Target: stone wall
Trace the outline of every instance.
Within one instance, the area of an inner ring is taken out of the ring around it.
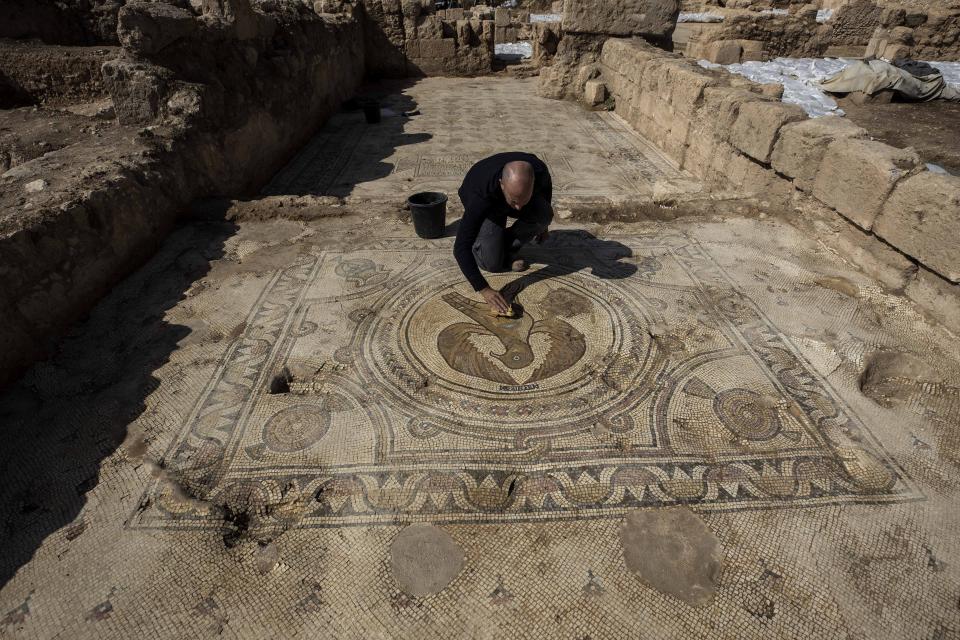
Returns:
[[[759,5],[749,11],[741,10],[710,8],[710,12],[724,16],[721,23],[689,25],[685,29],[688,40],[683,48],[686,55],[722,64],[728,64],[751,60],[767,60],[778,56],[797,57],[817,57],[824,56],[857,57],[869,55],[891,59],[902,57],[925,60],[960,60],[960,9],[943,6],[911,6],[862,0],[853,0],[838,5],[829,20],[822,24],[816,21],[817,10],[815,4],[789,6],[787,14],[758,11]]]
[[[404,0],[364,0],[362,12],[365,18],[366,71],[372,77],[398,77],[443,75],[462,76],[478,75],[490,72],[492,68],[494,36],[494,20],[477,17],[462,17],[462,10],[444,10],[444,18],[433,12],[432,3]]]
[[[586,82],[598,74],[597,64],[603,43],[609,36],[640,36],[666,49],[672,48],[672,36],[680,9],[680,0],[564,0],[561,24],[563,31],[551,65],[541,70],[537,92],[542,96],[558,99],[581,96]]]
[[[365,71],[361,22],[348,15],[319,15],[305,5],[262,2],[252,6],[241,0],[209,0],[200,13],[160,3],[129,3],[119,13],[119,34],[124,56],[104,64],[104,78],[121,125],[105,140],[57,150],[16,166],[0,176],[0,269],[5,284],[0,290],[0,385],[47,352],[56,337],[87,312],[110,287],[150,256],[189,201],[209,195],[238,195],[263,185],[357,88]]]
[[[723,71],[706,71],[694,62],[663,51],[638,39],[607,39],[600,58],[601,78],[616,101],[616,112],[687,171],[711,183],[734,187],[780,208],[793,209],[799,200],[825,206],[856,228],[910,258],[919,268],[917,277],[905,293],[920,302],[955,332],[960,329],[960,252],[956,251],[956,239],[960,234],[960,177],[931,173],[914,151],[899,149],[869,139],[866,131],[837,116],[809,119],[799,107],[780,102],[768,86],[756,84]]]
[[[874,30],[865,54],[892,60],[898,58],[911,58],[917,60],[944,60],[953,61],[960,60],[960,8],[952,9],[911,9],[900,7],[888,7],[881,16],[880,25]]]
[[[819,56],[826,46],[820,36],[821,26],[816,21],[816,9],[787,15],[740,13],[728,16],[724,22],[712,24],[691,34],[691,38],[684,51],[685,55],[699,59],[704,59],[721,64],[729,64],[752,60],[761,61],[780,56]]]

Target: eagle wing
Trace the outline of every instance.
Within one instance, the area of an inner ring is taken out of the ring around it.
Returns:
[[[582,333],[563,320],[555,318],[549,318],[535,322],[530,332],[531,336],[536,333],[545,333],[549,339],[549,350],[543,362],[533,373],[528,382],[546,379],[563,371],[572,366],[582,358],[586,350],[585,338]]]
[[[489,330],[477,324],[461,322],[450,325],[441,331],[437,339],[437,346],[441,355],[450,367],[460,373],[493,381],[498,383],[510,385],[516,384],[512,377],[497,367],[494,362],[471,342],[470,337],[475,334],[488,335],[493,335]]]

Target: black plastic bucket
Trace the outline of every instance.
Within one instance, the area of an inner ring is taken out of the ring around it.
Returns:
[[[445,219],[447,198],[446,194],[438,192],[420,192],[410,196],[407,201],[411,212],[415,230],[418,236],[425,239],[438,238],[442,236],[445,228]]]
[[[381,120],[381,113],[379,101],[371,99],[361,101],[361,106],[367,123],[379,123]]]

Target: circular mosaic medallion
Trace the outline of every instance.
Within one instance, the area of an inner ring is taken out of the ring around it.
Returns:
[[[725,426],[740,437],[752,440],[764,440],[772,438],[779,433],[782,427],[775,403],[755,392],[747,389],[735,388],[722,391],[715,396],[713,403],[714,411]]]
[[[491,277],[491,287],[523,284],[514,301],[522,312],[515,318],[492,317],[488,306],[464,281],[457,268],[423,276],[398,288],[377,314],[360,327],[362,356],[359,363],[408,415],[435,423],[438,429],[502,435],[509,434],[523,438],[532,430],[545,434],[574,432],[603,418],[610,420],[627,412],[651,391],[649,381],[657,362],[646,327],[651,323],[612,283],[586,274],[555,276],[542,272],[519,276],[513,274]]]
[[[281,410],[272,416],[265,424],[263,430],[263,442],[272,451],[283,453],[288,453],[302,450],[311,446],[326,434],[330,425],[330,413],[312,405],[296,405]]]

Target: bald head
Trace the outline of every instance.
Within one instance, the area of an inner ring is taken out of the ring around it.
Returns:
[[[500,184],[508,205],[514,209],[519,210],[529,202],[532,196],[534,184],[534,170],[532,165],[525,161],[513,161],[504,165],[501,176]]]

